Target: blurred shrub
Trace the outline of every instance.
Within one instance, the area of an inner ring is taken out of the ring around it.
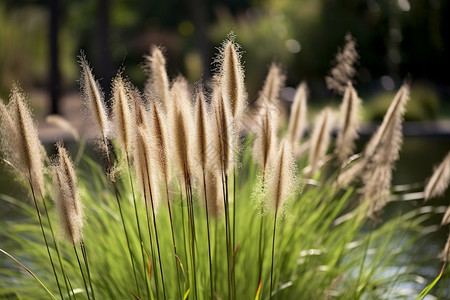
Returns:
[[[406,109],[405,120],[408,121],[414,121],[433,120],[438,117],[440,102],[439,97],[435,89],[428,85],[422,84],[412,85],[412,87],[410,96],[411,98],[407,105]],[[367,101],[366,116],[368,121],[381,121],[388,108],[389,105],[395,95],[395,91],[381,92]]]

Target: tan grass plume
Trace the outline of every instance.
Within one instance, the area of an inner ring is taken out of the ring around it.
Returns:
[[[276,124],[274,124],[272,114],[272,109],[268,108],[259,111],[258,120],[259,121],[255,126],[254,130],[255,138],[253,148],[253,156],[256,161],[261,167],[264,173],[270,163],[273,162],[276,156],[277,149],[276,148],[278,144],[277,137],[277,131]]]
[[[329,89],[341,95],[344,94],[346,87],[348,82],[351,82],[356,73],[355,65],[358,61],[359,55],[356,50],[356,41],[350,33],[345,36],[345,44],[343,48],[338,51],[335,58],[335,66],[330,70],[330,75],[325,78],[328,89]]]
[[[228,174],[232,169],[234,161],[234,151],[237,146],[236,142],[235,129],[232,123],[232,117],[228,102],[224,101],[220,92],[220,88],[216,86],[213,91],[212,102],[214,114],[214,128],[215,128],[213,140],[213,148],[216,154],[212,157],[216,162],[211,165],[217,165],[224,174]]]
[[[336,141],[335,154],[341,164],[351,155],[352,155],[355,149],[355,141],[358,137],[359,121],[359,116],[361,104],[361,100],[359,99],[357,94],[351,83],[352,82],[348,82],[344,95],[340,110],[340,126]]]
[[[159,203],[157,194],[159,195],[158,185],[156,182],[156,178],[160,175],[155,172],[155,162],[152,158],[152,151],[153,153],[152,143],[144,127],[141,126],[137,128],[135,154],[134,161],[134,165],[137,185],[144,200],[148,203],[152,200],[155,211]]]
[[[449,236],[443,250],[440,255],[441,260],[447,263],[450,261],[450,234]]]
[[[286,202],[293,193],[295,189],[295,167],[293,155],[291,149],[290,144],[287,140],[283,140],[280,145],[280,147],[268,177],[268,202],[267,200],[268,209],[278,214],[282,211]]]
[[[398,158],[403,139],[402,132],[402,123],[406,105],[409,98],[409,86],[405,83],[399,90],[395,96],[384,117],[382,123],[373,135],[367,144],[363,153],[362,158],[345,171],[341,173],[338,179],[338,183],[341,187],[345,187],[356,179],[361,177],[360,175],[366,170],[371,170],[372,167],[377,166],[377,162],[380,162],[379,167],[385,168],[385,172],[393,167],[395,162]],[[381,199],[386,199],[386,191],[377,188],[376,184],[369,184],[366,189],[365,195],[373,197],[373,193],[378,192],[385,194]],[[370,174],[363,175],[368,183],[370,180]],[[379,170],[373,173],[374,176],[383,172]],[[390,179],[390,178],[386,177],[385,180]]]
[[[315,126],[312,132],[311,139],[311,143],[309,155],[309,168],[308,173],[313,176],[318,170],[326,155],[330,143],[332,124],[333,126],[333,118],[331,110],[329,108],[325,108],[318,117],[315,123]]]
[[[7,107],[1,104],[2,124],[2,135],[5,140],[3,143],[6,156],[23,177],[30,181],[30,183],[38,194],[45,195],[44,184],[44,155],[43,148],[39,140],[37,127],[33,121],[31,112],[25,99],[25,96],[17,84],[13,84],[10,96],[10,101]],[[16,148],[6,149],[12,146]],[[5,130],[10,130],[10,132],[5,132]]]
[[[294,150],[302,138],[307,125],[307,105],[308,89],[306,83],[302,81],[297,88],[291,108],[291,112],[290,114],[287,135],[292,146]]]
[[[194,130],[193,109],[187,82],[184,78],[179,77],[172,83],[171,95],[174,102],[173,110],[169,116],[171,124],[171,134],[173,141],[174,167],[176,175],[184,177],[185,183],[192,171],[192,165],[193,161],[191,159],[192,142]]]
[[[58,158],[53,165],[53,179],[56,186],[55,195],[55,204],[59,218],[60,224],[61,235],[74,244],[81,242],[82,238],[83,216],[83,211],[77,184],[77,178],[73,164],[67,151],[62,145],[61,143],[57,143]]]
[[[81,91],[84,99],[84,103],[86,108],[87,114],[92,121],[92,125],[95,126],[103,142],[106,142],[110,129],[110,125],[107,114],[106,106],[104,100],[104,96],[99,84],[95,79],[92,73],[92,71],[83,53],[81,53],[79,61],[82,69],[80,83],[81,87]]]
[[[130,89],[124,81],[119,73],[113,81],[112,88],[112,118],[117,139],[122,150],[127,157],[133,156],[133,139],[135,132],[134,128],[136,123],[134,119],[135,114],[132,111]]]
[[[149,133],[148,137],[152,140],[153,149],[152,153],[155,161],[155,165],[154,167],[158,174],[162,175],[164,181],[167,185],[170,180],[169,152],[169,138],[167,129],[165,124],[167,124],[167,120],[160,103],[153,101],[150,105],[150,110],[145,122],[146,124],[148,134]]]
[[[210,153],[210,146],[212,145],[211,132],[211,115],[203,90],[201,86],[197,87],[195,106],[195,142],[193,143],[194,147],[193,147],[196,164],[197,176],[201,179],[206,172],[206,170],[209,165],[210,155],[214,155],[214,153]]]
[[[444,159],[435,170],[433,174],[425,187],[424,195],[425,201],[440,196],[444,193],[448,186],[450,182],[450,151]]]
[[[230,106],[233,118],[240,118],[245,109],[247,102],[247,96],[244,83],[244,71],[241,62],[241,56],[239,52],[240,46],[234,42],[234,35],[231,34],[222,44],[222,49],[217,60],[220,64],[219,79],[219,85],[221,89],[222,97]]]
[[[167,74],[166,67],[166,60],[160,47],[153,46],[151,50],[151,55],[145,57],[145,68],[149,76],[148,80],[145,87],[145,92],[148,97],[152,99],[155,99],[163,103],[163,106],[165,110],[167,105],[171,100],[169,79]]]
[[[217,219],[223,214],[224,210],[224,206],[223,193],[221,177],[220,172],[217,172],[217,170],[208,170],[206,176],[207,180],[206,183],[206,187],[208,206],[208,213],[212,216]]]
[[[381,125],[368,144],[364,155],[367,162],[364,173],[362,174],[363,184],[363,197],[366,201],[370,201],[369,209],[367,213],[369,217],[373,218],[386,204],[389,199],[392,175],[392,171],[398,158],[403,139],[402,128],[402,122],[406,104],[409,98],[409,86],[403,85],[398,92],[387,112]]]

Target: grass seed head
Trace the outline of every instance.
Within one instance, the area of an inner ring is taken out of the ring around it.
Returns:
[[[82,239],[83,215],[83,211],[79,195],[77,183],[77,178],[73,164],[67,151],[60,142],[57,144],[58,160],[53,163],[53,180],[56,186],[55,197],[55,205],[59,216],[61,235],[74,244],[79,243]]]
[[[333,118],[331,110],[329,108],[325,108],[319,116],[316,121],[315,126],[312,133],[311,140],[310,152],[309,157],[309,174],[314,175],[325,157],[327,151],[330,143],[332,124],[333,126]]]
[[[291,149],[290,144],[287,140],[283,140],[280,145],[276,160],[268,173],[268,203],[267,201],[268,208],[278,214],[282,211],[286,202],[292,195],[295,190],[295,165],[293,155]]]
[[[272,108],[267,108],[259,112],[258,119],[259,120],[258,125],[256,125],[254,129],[255,137],[253,149],[253,155],[256,161],[262,168],[264,170],[266,169],[269,163],[273,161],[276,154],[277,136],[277,131],[276,124],[274,124],[272,116]]]
[[[104,95],[101,89],[99,83],[95,79],[92,73],[92,71],[83,53],[81,53],[79,62],[82,69],[80,81],[81,90],[84,100],[86,110],[88,117],[91,121],[93,126],[95,127],[99,134],[101,139],[105,142],[110,130],[110,123],[108,119],[106,107],[104,100]]]
[[[113,81],[112,89],[113,95],[112,103],[113,113],[113,120],[115,128],[115,132],[119,143],[126,156],[131,156],[133,152],[133,146],[134,128],[136,123],[134,119],[135,114],[133,113],[131,105],[131,98],[130,91],[131,89],[126,82],[125,83],[120,74],[119,73]]]
[[[288,128],[287,135],[292,145],[294,150],[302,138],[307,125],[307,105],[308,89],[306,83],[302,81],[297,88],[291,108]]]
[[[325,78],[328,89],[329,89],[341,95],[344,94],[348,82],[351,82],[356,73],[355,65],[357,64],[359,59],[359,55],[356,50],[356,41],[350,33],[345,36],[345,44],[343,49],[339,50],[336,55],[335,62],[335,66],[330,70],[330,75]]]
[[[211,114],[203,92],[202,87],[198,86],[196,94],[195,109],[195,137],[194,148],[195,164],[198,175],[200,177],[205,173],[209,163],[209,156],[214,154],[209,152],[209,148],[212,142],[211,137],[211,129],[210,125],[211,121]]]
[[[240,46],[234,42],[234,36],[230,35],[228,39],[223,42],[221,52],[218,59],[220,66],[219,84],[221,89],[222,98],[230,105],[233,118],[241,118],[247,104],[247,96],[244,83],[244,71],[240,61],[241,57],[239,51]]]
[[[16,125],[17,131],[12,131],[18,133],[17,137],[11,136],[12,139],[19,139],[11,143],[19,148],[9,150],[12,151],[16,151],[18,155],[14,154],[9,158],[18,159],[18,160],[14,162],[17,169],[21,175],[29,180],[35,190],[42,195],[45,195],[44,186],[44,154],[42,150],[43,148],[39,140],[37,128],[33,121],[31,112],[25,100],[25,96],[18,86],[19,85],[13,85],[10,97],[10,102],[8,106],[8,110],[12,117],[6,121],[10,125],[12,120]]]
[[[341,164],[354,152],[355,146],[355,141],[358,137],[359,121],[359,116],[361,104],[361,100],[359,99],[355,90],[349,81],[344,94],[343,101],[341,105],[340,115],[340,126],[336,141],[335,154]]]
[[[440,196],[444,193],[448,186],[450,182],[450,151],[444,159],[436,169],[425,187],[425,192],[424,190],[425,196],[424,195],[425,201]]]
[[[167,106],[171,100],[169,80],[166,69],[166,61],[161,48],[154,45],[151,50],[151,55],[145,57],[145,68],[147,71],[149,78],[145,87],[145,92],[148,97],[156,100],[162,103],[165,110],[167,109]]]

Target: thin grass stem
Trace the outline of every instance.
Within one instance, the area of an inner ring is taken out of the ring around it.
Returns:
[[[174,252],[175,260],[175,266],[177,274],[178,287],[178,291],[180,299],[182,298],[179,269],[178,265],[178,261],[177,257],[178,257],[176,245],[175,236],[174,231],[172,214],[170,204],[170,200],[167,181],[165,181],[165,188],[167,201],[169,217],[171,230],[172,240]]]
[[[214,292],[213,285],[213,274],[212,265],[211,248],[209,220],[208,205],[207,197],[206,180],[204,170],[203,173],[203,180],[204,194],[205,206],[206,218],[207,228],[208,246],[209,262],[210,280],[210,285],[211,299],[213,299],[213,290]]]
[[[272,245],[271,262],[271,267],[270,286],[270,299],[272,299],[273,295],[272,296],[273,290],[273,275],[274,257],[275,240],[276,234],[276,229],[277,215],[278,211],[276,209],[275,213],[273,231]]]
[[[91,299],[89,291],[87,284],[87,283],[82,267],[79,257],[76,247],[74,243],[72,243],[74,252],[75,252],[76,257],[81,274],[85,288],[88,299]]]
[[[0,249],[0,252],[7,256],[13,260],[20,266],[25,270],[41,285],[46,291],[50,296],[52,299],[56,300],[56,298],[49,290],[39,279],[33,272],[19,261],[14,257],[7,252],[2,249]]]
[[[41,217],[41,213],[37,202],[35,193],[33,185],[31,179],[31,172],[29,168],[28,173],[29,171],[29,176],[28,180],[29,184],[32,194],[33,202],[35,206],[38,217],[41,230],[44,240],[48,254],[52,268],[56,281],[61,298],[62,299],[64,299],[61,289],[59,281],[50,251],[50,250],[47,239],[44,229]]]
[[[135,264],[134,265],[133,255],[130,244],[129,239],[128,232],[126,227],[122,209],[120,201],[120,197],[117,185],[115,181],[111,177],[110,180],[112,183],[115,195],[116,201],[117,202],[120,215],[124,232],[126,238],[127,246],[129,253],[134,277],[137,290],[137,291],[140,296],[140,290],[137,278]],[[107,137],[103,137],[103,142],[105,149],[108,165],[109,170],[113,169],[112,168],[112,163],[110,157],[109,150],[106,138]]]
[[[41,193],[41,198],[45,212],[48,224],[57,255],[61,270],[65,282],[66,288],[70,299],[70,292],[69,287],[66,276],[65,270],[62,262],[61,255],[59,249],[54,233],[51,223],[47,207],[44,196]],[[73,295],[73,291],[72,289],[72,293]]]
[[[140,244],[143,242],[141,230],[140,225],[139,217],[137,209],[137,205],[134,186],[131,173],[131,166],[130,161],[128,155],[126,157],[128,168],[128,175],[131,189],[132,193],[133,202],[135,215],[138,232],[139,240]],[[147,277],[145,258],[144,249],[140,246],[143,265],[144,280],[147,288],[147,290],[150,294],[150,286]]]
[[[95,300],[95,296],[94,289],[92,283],[91,277],[88,260],[87,253],[84,241],[82,240],[81,239],[80,246],[82,252],[84,263],[86,268],[86,272],[87,274],[90,287],[92,294],[93,299]]]

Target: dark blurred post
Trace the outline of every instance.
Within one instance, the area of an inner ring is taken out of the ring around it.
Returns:
[[[99,72],[99,78],[101,79],[100,83],[105,93],[105,99],[108,101],[110,94],[112,74],[111,69],[111,54],[109,41],[110,31],[110,0],[99,0],[98,5],[98,37],[98,54]]]
[[[58,105],[60,93],[60,84],[59,63],[58,40],[58,0],[49,0],[50,10],[50,33],[49,37],[50,41],[49,53],[50,73],[50,84],[49,88],[51,103],[51,114],[58,114]]]
[[[200,52],[203,70],[203,80],[208,81],[211,77],[211,64],[209,50],[209,44],[206,35],[205,30],[207,25],[206,14],[206,6],[203,0],[191,0],[190,8],[194,26],[194,36],[196,45]]]

